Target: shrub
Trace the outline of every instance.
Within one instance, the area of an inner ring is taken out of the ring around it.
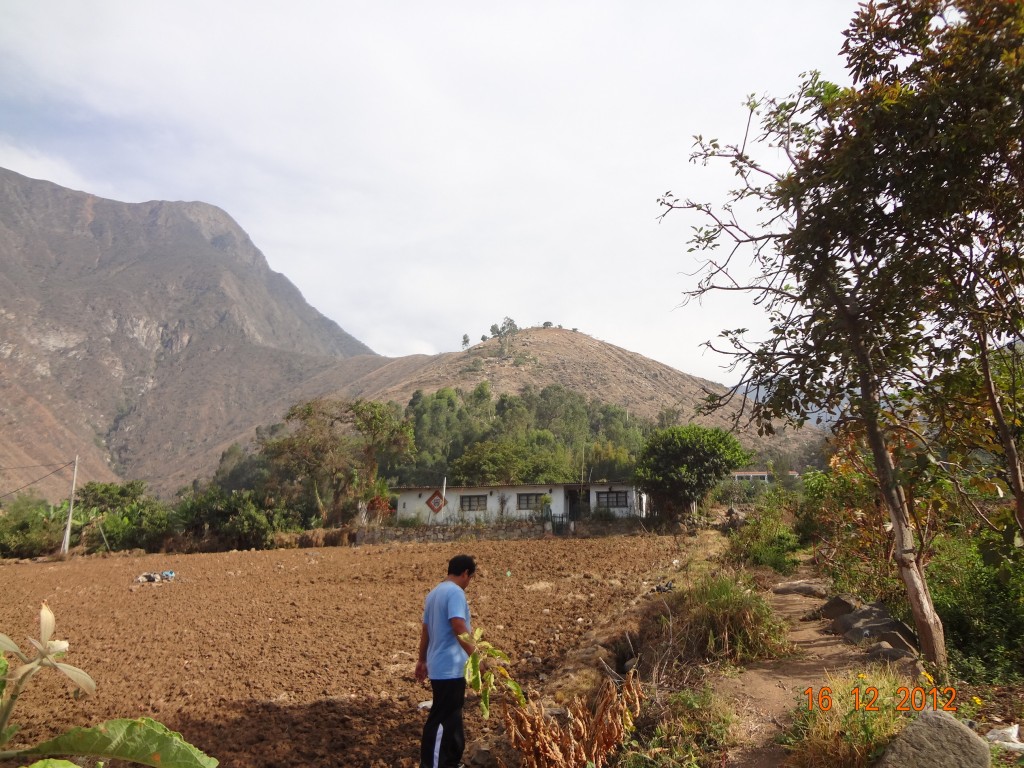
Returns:
[[[645,704],[638,719],[637,734],[620,756],[618,765],[622,768],[663,768],[720,766],[728,748],[732,742],[730,728],[735,719],[734,714],[714,693],[710,687],[706,685],[698,689],[686,689],[670,694],[664,702],[650,701]],[[648,728],[643,723],[652,723]]]
[[[703,577],[689,589],[668,594],[665,601],[667,612],[660,615],[660,622],[667,636],[668,646],[683,662],[720,661],[741,663],[784,655],[789,651],[786,627],[774,614],[770,605],[753,587],[749,578],[741,574],[714,574]]]
[[[265,514],[256,508],[251,500],[247,500],[238,512],[230,518],[223,528],[222,536],[228,546],[238,549],[268,549],[272,547],[274,542],[273,529]]]
[[[19,495],[0,518],[0,557],[13,558],[27,558],[43,556],[55,552],[60,548],[63,538],[66,506],[63,515],[55,514],[54,508],[43,499],[30,495]]]
[[[895,708],[906,697],[897,690],[909,684],[889,667],[877,667],[862,673],[849,672],[837,677],[827,676],[822,685],[805,689],[795,710],[793,727],[780,739],[790,752],[786,765],[795,768],[816,768],[823,765],[832,768],[865,768],[879,756],[889,742],[911,719]]]
[[[782,574],[791,574],[799,561],[791,554],[800,547],[797,536],[783,520],[785,506],[794,500],[786,491],[774,490],[765,494],[752,515],[748,517],[744,526],[731,532],[727,556],[733,563],[769,567]]]
[[[943,622],[952,671],[956,676],[978,683],[1015,684],[1024,679],[1024,566],[1016,547],[1004,548],[998,534],[987,532],[974,536],[941,535],[933,543],[933,558],[927,569],[929,587],[936,610]]]

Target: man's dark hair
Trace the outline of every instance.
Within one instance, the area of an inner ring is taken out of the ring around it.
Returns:
[[[448,575],[459,575],[468,570],[471,575],[475,574],[476,566],[474,559],[469,555],[461,554],[452,558],[449,562],[447,571]]]

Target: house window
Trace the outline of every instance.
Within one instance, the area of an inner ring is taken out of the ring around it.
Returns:
[[[485,511],[487,508],[487,495],[462,495],[460,498],[460,511]]]
[[[522,510],[527,510],[540,511],[542,508],[541,500],[544,494],[536,493],[521,493],[517,495],[517,509]]]
[[[597,507],[609,509],[622,508],[628,508],[628,504],[627,491],[619,491],[597,492],[596,497]]]

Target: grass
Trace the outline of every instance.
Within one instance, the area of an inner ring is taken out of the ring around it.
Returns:
[[[637,733],[620,755],[616,765],[620,768],[708,768],[722,764],[722,760],[732,742],[730,729],[736,718],[726,704],[714,694],[709,686],[696,689],[684,690],[671,694],[662,702],[655,701],[645,705],[637,722]]]
[[[913,717],[913,712],[898,711],[898,706],[907,699],[899,688],[915,688],[889,667],[871,667],[860,673],[850,672],[836,676],[828,676],[822,686],[805,690],[796,709],[794,726],[780,739],[790,753],[785,765],[789,768],[815,768],[828,765],[832,768],[867,768],[884,750],[887,745]],[[931,683],[923,683],[922,687],[931,687]]]
[[[658,620],[669,641],[668,645],[681,660],[696,662],[728,662],[737,664],[785,655],[789,652],[786,627],[774,614],[768,602],[754,587],[749,577],[741,573],[724,573],[702,575],[690,588],[667,595],[665,607]]]

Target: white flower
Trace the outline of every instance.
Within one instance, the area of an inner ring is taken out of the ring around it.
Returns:
[[[43,667],[51,667],[66,675],[79,689],[91,694],[95,692],[96,684],[89,675],[77,667],[57,661],[55,657],[66,652],[69,646],[68,641],[51,639],[55,629],[55,616],[44,601],[40,611],[40,639],[27,638],[36,650],[36,657],[30,660],[7,635],[0,635],[0,649],[12,653],[25,663],[10,673],[8,677],[13,682],[25,682]]]

